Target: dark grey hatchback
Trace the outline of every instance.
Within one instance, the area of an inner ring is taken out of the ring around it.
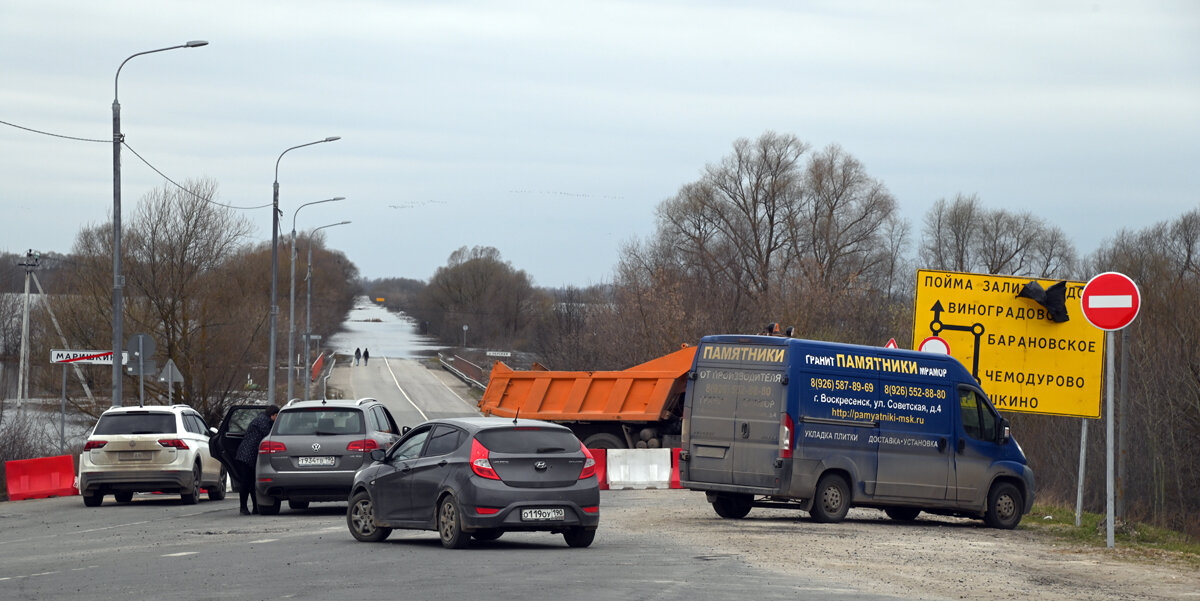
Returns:
[[[588,547],[593,541],[599,521],[599,487],[593,456],[567,427],[541,421],[486,417],[434,419],[415,427],[388,450],[371,451],[371,463],[357,471],[350,493],[347,521],[350,532],[358,541],[375,542],[385,539],[393,529],[437,530],[446,548],[464,548],[475,540],[495,540],[508,531],[545,531],[562,534],[569,547]]]

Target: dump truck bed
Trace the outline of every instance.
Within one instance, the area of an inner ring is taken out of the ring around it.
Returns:
[[[489,383],[479,404],[482,414],[506,417],[518,417],[554,421],[605,421],[650,422],[666,419],[680,410],[680,398],[686,387],[685,376],[690,368],[696,351],[695,347],[685,347],[680,350],[622,371],[553,371],[541,370],[517,371],[498,361],[493,367]]]

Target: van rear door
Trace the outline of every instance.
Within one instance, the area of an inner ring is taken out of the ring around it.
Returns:
[[[689,425],[690,481],[773,489],[779,486],[775,462],[779,455],[779,435],[786,388],[783,384],[783,369],[782,360],[765,369],[763,361],[703,360],[697,361],[696,374],[687,397],[690,405]],[[761,357],[766,355],[723,353],[709,353],[709,357]],[[771,357],[783,357],[783,349],[779,347],[765,347],[776,352]],[[727,345],[704,345],[718,347]]]

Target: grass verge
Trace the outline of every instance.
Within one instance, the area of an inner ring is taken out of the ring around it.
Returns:
[[[1177,561],[1200,569],[1200,543],[1190,540],[1183,533],[1144,524],[1129,522],[1123,523],[1118,520],[1114,535],[1115,550],[1119,556],[1137,561]],[[1084,512],[1080,519],[1080,526],[1075,526],[1075,513],[1073,508],[1059,506],[1035,504],[1031,513],[1022,520],[1020,528],[1044,533],[1060,540],[1086,547],[1106,548],[1107,534],[1103,514]]]

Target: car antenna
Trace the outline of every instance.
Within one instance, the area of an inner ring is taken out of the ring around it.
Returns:
[[[513,421],[513,425],[517,425],[520,407],[518,406],[514,414]]]

